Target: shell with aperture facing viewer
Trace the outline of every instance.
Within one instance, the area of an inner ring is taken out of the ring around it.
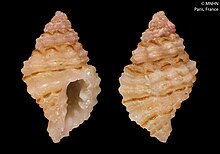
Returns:
[[[36,101],[43,110],[44,111],[44,115],[48,120],[48,125],[47,130],[54,143],[58,143],[63,137],[68,136],[71,130],[77,127],[89,118],[94,106],[97,104],[97,96],[101,90],[99,86],[101,79],[99,78],[95,67],[86,63],[89,61],[86,50],[84,50],[79,40],[78,34],[71,28],[71,23],[67,18],[66,14],[60,11],[57,11],[49,23],[44,27],[44,32],[40,37],[36,39],[36,44],[31,56],[27,61],[24,61],[24,65],[22,69],[23,76],[22,80],[27,84],[27,91]]]
[[[170,22],[163,11],[159,11],[153,15],[152,19],[149,23],[149,28],[142,34],[141,41],[133,52],[131,58],[132,64],[125,66],[124,71],[119,79],[120,84],[119,91],[123,98],[122,102],[129,114],[130,119],[135,122],[143,128],[147,129],[150,133],[150,136],[155,137],[160,141],[165,143],[167,140],[172,130],[171,120],[175,115],[176,110],[180,107],[182,102],[188,98],[193,86],[193,84],[196,80],[196,75],[198,71],[196,67],[196,62],[189,59],[189,56],[184,49],[183,40],[179,35],[175,33],[176,29],[174,24]]]

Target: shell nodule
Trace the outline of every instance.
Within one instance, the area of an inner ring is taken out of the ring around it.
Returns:
[[[99,78],[95,67],[86,63],[89,61],[86,50],[84,50],[79,40],[77,33],[71,28],[71,24],[66,15],[62,11],[57,11],[49,23],[44,27],[44,32],[40,37],[36,39],[36,44],[31,56],[27,61],[24,61],[24,65],[21,71],[24,74],[22,79],[27,85],[27,91],[36,101],[43,110],[44,111],[44,115],[48,120],[48,126],[47,130],[54,143],[58,143],[63,137],[68,136],[70,131],[78,126],[90,117],[90,114],[97,102],[97,96],[101,90],[99,86],[101,79]]]
[[[119,79],[120,84],[119,91],[123,98],[122,102],[129,114],[130,119],[135,122],[143,128],[147,129],[152,137],[156,137],[160,142],[166,142],[172,130],[171,120],[175,115],[176,110],[180,107],[182,102],[188,98],[193,86],[193,84],[196,80],[196,75],[198,71],[196,67],[196,62],[189,59],[189,56],[184,49],[183,40],[179,35],[175,33],[176,29],[174,24],[170,22],[163,11],[159,11],[153,15],[152,19],[149,23],[148,29],[142,34],[141,41],[133,52],[131,58],[132,64],[125,66],[124,71]]]

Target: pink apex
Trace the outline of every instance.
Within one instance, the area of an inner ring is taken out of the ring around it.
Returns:
[[[56,31],[60,31],[67,30],[71,28],[71,24],[69,20],[68,19],[66,14],[60,11],[56,11],[55,15],[48,24],[45,25],[44,32],[54,33],[52,32]]]
[[[171,22],[169,20],[166,16],[164,12],[165,11],[159,11],[153,15],[152,20],[149,22],[148,29],[146,29],[144,33],[143,33],[141,38],[143,42],[149,41],[159,37],[165,37],[170,35],[171,34],[175,33],[176,29],[174,24]]]
[[[149,29],[151,30],[155,29],[159,29],[166,28],[166,30],[171,31],[169,32],[174,33],[175,31],[175,25],[171,22],[169,20],[166,16],[164,12],[165,11],[160,11],[154,14],[152,19],[149,23]]]

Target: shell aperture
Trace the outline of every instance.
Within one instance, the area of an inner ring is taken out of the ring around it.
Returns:
[[[54,143],[58,143],[63,137],[68,136],[70,131],[77,127],[89,118],[94,106],[97,104],[97,96],[101,90],[99,86],[101,80],[96,72],[96,68],[94,66],[87,64],[89,58],[87,55],[87,51],[83,49],[82,44],[78,41],[79,39],[78,34],[71,27],[71,23],[67,18],[66,14],[57,10],[54,16],[49,23],[45,24],[44,33],[39,36],[36,40],[35,48],[28,60],[24,61],[21,71],[24,74],[22,79],[26,84],[28,93],[35,99],[37,104],[43,109],[44,115],[48,120],[48,125],[47,130]]]

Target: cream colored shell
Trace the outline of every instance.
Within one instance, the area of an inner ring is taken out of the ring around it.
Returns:
[[[195,74],[197,73],[196,62],[189,59],[189,56],[184,49],[183,40],[179,35],[175,33],[175,25],[168,20],[163,11],[159,11],[153,15],[152,19],[149,23],[149,28],[142,34],[141,41],[133,52],[131,58],[132,64],[125,66],[124,71],[119,79],[120,84],[119,91],[123,98],[122,102],[129,114],[130,119],[135,122],[143,128],[147,129],[152,137],[156,137],[160,142],[166,142],[172,130],[171,124],[171,120],[175,115],[176,110],[180,107],[182,102],[188,98],[193,86],[193,84],[196,80]]]
[[[83,49],[81,43],[78,42],[79,38],[76,32],[71,28],[71,24],[67,17],[63,12],[57,11],[49,23],[44,27],[44,32],[40,37],[36,39],[35,51],[34,49],[31,56],[27,61],[24,61],[24,65],[22,69],[23,76],[23,80],[27,85],[27,91],[36,101],[43,110],[45,116],[48,120],[48,126],[47,130],[54,143],[58,143],[63,137],[68,136],[71,130],[77,127],[90,117],[90,114],[97,103],[97,95],[101,92],[99,85],[101,80],[96,72],[96,68],[86,63],[90,60],[87,55],[87,51]]]

